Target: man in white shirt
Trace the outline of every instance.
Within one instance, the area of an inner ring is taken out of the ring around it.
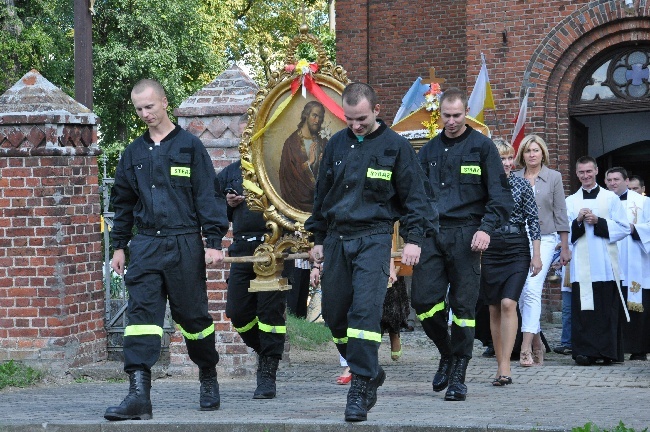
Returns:
[[[618,242],[619,256],[622,278],[622,290],[630,316],[630,322],[624,325],[623,329],[624,341],[624,352],[631,353],[630,360],[647,360],[647,353],[650,348],[650,224],[650,199],[628,188],[629,182],[627,171],[621,167],[609,168],[606,174],[606,182],[609,190],[617,194],[625,210],[630,224],[631,234]]]
[[[624,308],[623,298],[620,288],[619,258],[616,242],[630,234],[630,227],[623,207],[617,195],[596,185],[597,165],[593,158],[586,156],[578,159],[576,166],[576,173],[582,185],[578,191],[566,199],[568,216],[570,223],[570,240],[573,246],[574,259],[570,263],[570,272],[572,288],[572,335],[573,357],[577,364],[586,366],[602,360],[605,364],[623,361],[622,330],[622,314],[627,312]]]

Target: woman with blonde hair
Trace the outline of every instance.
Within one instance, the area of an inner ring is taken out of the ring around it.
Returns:
[[[511,175],[514,164],[514,148],[503,139],[494,139],[510,186],[515,205],[507,224],[496,228],[492,233],[489,248],[481,254],[481,290],[490,311],[490,326],[498,367],[496,376],[492,382],[493,386],[504,386],[512,383],[510,368],[510,359],[515,342],[518,327],[517,304],[528,275],[537,275],[543,267],[540,257],[540,230],[534,193],[529,183],[522,178]]]
[[[546,275],[552,262],[553,255],[559,240],[561,249],[560,254],[560,264],[564,266],[571,260],[568,238],[569,227],[563,183],[560,172],[548,168],[549,154],[547,146],[543,139],[537,135],[526,135],[520,144],[515,161],[523,169],[516,171],[513,175],[525,178],[533,188],[538,211],[541,239],[540,251],[543,267],[537,275],[529,275],[523,289],[519,305],[522,317],[522,342],[520,354],[520,364],[524,367],[542,365],[545,351],[540,334],[541,299],[543,287]]]

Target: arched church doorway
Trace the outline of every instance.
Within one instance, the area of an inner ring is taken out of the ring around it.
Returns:
[[[585,66],[576,81],[569,108],[571,136],[571,171],[573,172],[576,160],[582,156],[588,155],[596,158],[599,166],[598,183],[604,185],[604,171],[614,166],[624,166],[630,175],[635,174],[641,176],[646,182],[650,180],[650,44],[646,42],[632,45],[619,46],[602,53]],[[576,190],[579,185],[576,177],[572,174],[571,189]]]

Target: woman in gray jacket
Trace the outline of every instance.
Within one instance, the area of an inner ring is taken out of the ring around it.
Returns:
[[[522,317],[522,344],[520,354],[520,365],[526,367],[543,364],[544,348],[540,334],[541,299],[544,282],[551,263],[554,252],[559,242],[561,248],[560,263],[565,266],[571,259],[568,238],[569,227],[563,183],[560,172],[548,168],[549,156],[547,147],[543,139],[536,135],[528,135],[522,140],[516,156],[516,163],[524,168],[513,173],[517,176],[523,177],[529,181],[534,190],[538,211],[539,221],[541,232],[541,257],[543,265],[542,270],[535,276],[529,275],[520,298],[519,305]]]

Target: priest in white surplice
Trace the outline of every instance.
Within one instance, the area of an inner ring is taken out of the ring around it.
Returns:
[[[618,243],[620,264],[622,276],[622,289],[630,316],[630,322],[625,324],[623,329],[624,343],[624,352],[631,353],[630,360],[647,360],[647,354],[650,350],[650,199],[628,188],[628,178],[627,171],[620,167],[609,168],[606,174],[606,182],[609,190],[617,194],[626,212],[632,233]]]
[[[582,185],[578,191],[566,199],[568,216],[571,224],[570,239],[573,246],[573,258],[570,264],[570,274],[572,286],[572,355],[577,364],[586,366],[601,361],[606,364],[623,361],[622,321],[626,320],[627,313],[620,288],[620,274],[618,252],[616,242],[630,234],[630,227],[623,207],[617,195],[596,185],[597,165],[593,158],[586,156],[578,159],[576,166],[576,173]]]

